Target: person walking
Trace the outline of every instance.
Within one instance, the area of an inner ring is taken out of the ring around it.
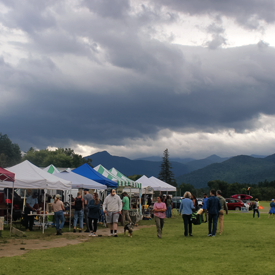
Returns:
[[[253,203],[253,218],[255,218],[255,214],[257,211],[258,217],[259,218],[260,218],[259,209],[259,202],[257,197]]]
[[[180,207],[179,214],[180,216],[182,212],[182,216],[184,224],[184,234],[187,238],[189,232],[189,236],[193,236],[192,233],[192,223],[191,218],[192,214],[192,210],[195,209],[193,202],[191,199],[191,193],[187,191],[186,193],[185,191],[184,197],[181,202]],[[188,230],[189,228],[189,231]]]
[[[100,207],[101,203],[99,199],[98,193],[94,193],[93,195],[93,199],[89,201],[88,207],[89,211],[88,216],[89,220],[89,224],[90,232],[89,236],[95,237],[96,236],[97,226],[98,221],[100,217],[100,211],[101,213]]]
[[[268,218],[270,218],[271,214],[273,214],[273,218],[274,220],[275,210],[275,203],[273,198],[270,204],[271,209],[270,207],[270,209]]]
[[[85,232],[90,232],[90,229],[89,224],[90,226],[89,217],[89,210],[88,206],[89,202],[93,199],[93,195],[89,193],[89,189],[84,189],[84,214],[85,218],[86,228]]]
[[[223,196],[220,195],[222,194],[221,190],[217,190],[216,193],[217,198],[220,200],[221,207],[221,211],[220,209],[218,218],[219,222],[219,235],[221,235],[223,231],[223,224],[224,218],[224,214],[225,212],[227,216],[228,214],[228,209],[226,201]]]
[[[116,189],[112,189],[111,194],[108,195],[105,199],[103,205],[103,211],[107,216],[106,221],[109,225],[110,229],[110,236],[118,237],[117,236],[117,225],[119,217],[120,213],[121,215],[122,206],[122,202],[120,198],[116,193]]]
[[[167,208],[166,212],[166,216],[167,218],[171,218],[172,216],[172,201],[170,196],[168,194],[166,201],[166,208]]]
[[[62,235],[62,229],[64,225],[65,222],[64,215],[63,211],[65,210],[63,203],[60,199],[61,198],[60,194],[56,194],[55,197],[53,204],[52,202],[52,207],[54,212],[56,228],[56,235]],[[59,223],[60,221],[60,225]]]
[[[154,213],[154,217],[156,225],[157,230],[157,234],[158,238],[162,238],[162,231],[164,224],[165,215],[166,209],[166,205],[163,201],[162,203],[163,198],[159,196],[157,198],[157,202],[154,203],[154,208],[153,206]]]
[[[83,217],[84,203],[84,199],[82,197],[81,192],[78,192],[77,197],[73,200],[75,200],[73,204],[75,206],[74,217],[74,228],[73,232],[75,233],[76,231],[76,227],[78,219],[79,221],[79,231],[81,234],[83,227]]]
[[[207,202],[208,198],[206,192],[204,195],[202,208],[203,210],[202,217],[202,221],[204,221],[203,216],[204,213],[205,215],[205,223],[207,223],[207,219],[208,215],[207,210]]]
[[[215,198],[215,191],[213,188],[210,192],[210,197],[207,202],[208,218],[209,218],[208,225],[208,230],[209,232],[208,237],[215,237],[217,226],[217,222],[219,211],[221,210],[221,206],[220,201],[216,196]],[[213,224],[213,229],[212,226],[212,222]]]
[[[131,224],[132,222],[132,221],[129,215],[130,205],[129,198],[126,192],[125,192],[121,195],[123,195],[122,203],[123,207],[122,206],[121,221],[121,226],[124,226],[124,221],[126,220],[130,222]]]

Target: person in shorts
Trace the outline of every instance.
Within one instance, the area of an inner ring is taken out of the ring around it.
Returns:
[[[110,236],[118,237],[117,236],[117,225],[119,217],[120,213],[121,215],[122,206],[122,202],[120,198],[116,193],[116,189],[112,189],[111,194],[108,195],[104,201],[103,206],[103,211],[106,215],[106,221],[109,225],[110,231]]]

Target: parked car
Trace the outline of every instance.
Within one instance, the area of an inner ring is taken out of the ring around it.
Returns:
[[[201,198],[197,198],[197,200],[199,208],[202,208],[203,203],[203,199]]]
[[[241,210],[241,207],[245,207],[245,205],[242,200],[233,198],[226,198],[226,202],[228,207],[228,210]]]
[[[177,196],[176,196],[172,198],[173,208],[178,209],[180,208],[181,201],[183,197]]]

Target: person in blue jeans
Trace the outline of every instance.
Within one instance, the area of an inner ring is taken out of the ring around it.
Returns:
[[[208,226],[208,230],[209,232],[208,237],[215,237],[217,226],[217,221],[219,213],[220,209],[221,211],[221,206],[220,201],[215,195],[216,192],[213,188],[210,192],[210,198],[208,198],[207,203],[208,219],[209,217]],[[212,222],[213,224],[213,229],[212,226]]]
[[[56,231],[57,231],[56,235],[62,235],[62,229],[64,225],[65,220],[64,217],[63,211],[65,210],[63,203],[60,199],[60,195],[58,193],[55,197],[54,201],[52,205],[52,206],[54,212],[56,224]],[[60,225],[59,223],[60,221]]]
[[[171,218],[172,216],[172,210],[171,212],[172,206],[172,201],[170,197],[171,196],[167,196],[166,203],[166,208],[167,208],[166,212],[166,216],[167,218]]]
[[[73,232],[75,233],[76,231],[76,227],[78,219],[79,221],[79,231],[81,234],[83,227],[83,223],[84,199],[82,197],[81,192],[78,192],[77,196],[73,204],[75,206],[74,217],[74,228]]]

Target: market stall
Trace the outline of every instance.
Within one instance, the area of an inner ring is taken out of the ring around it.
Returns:
[[[7,169],[12,172],[15,173],[14,188],[27,189],[44,189],[44,200],[43,231],[44,234],[45,217],[46,215],[45,211],[46,207],[46,201],[45,197],[48,189],[63,190],[71,190],[72,186],[72,182],[57,177],[44,171],[27,160],[23,162]],[[9,185],[5,187],[10,187]]]

